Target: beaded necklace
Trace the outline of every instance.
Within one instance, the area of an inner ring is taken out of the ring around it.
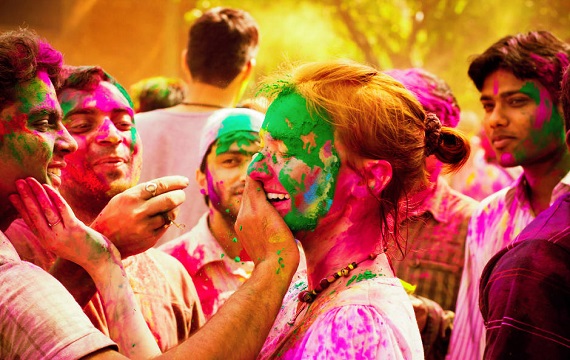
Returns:
[[[380,253],[371,253],[364,259],[358,262],[353,262],[349,264],[345,267],[334,273],[325,278],[321,279],[318,285],[312,290],[306,290],[299,293],[298,298],[300,302],[307,303],[312,303],[315,299],[323,290],[327,289],[330,285],[341,277],[347,277],[351,271],[358,267],[362,262],[369,260],[375,260]],[[388,250],[385,248],[382,253],[384,253]]]

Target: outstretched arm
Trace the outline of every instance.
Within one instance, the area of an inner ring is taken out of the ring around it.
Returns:
[[[292,234],[282,218],[268,201],[262,187],[254,180],[247,178],[241,207],[235,227],[239,239],[256,264],[251,277],[233,294],[213,317],[192,337],[165,355],[171,356],[192,354],[193,359],[225,359],[229,358],[250,359],[257,357],[281,306],[283,298],[299,263],[299,251]]]

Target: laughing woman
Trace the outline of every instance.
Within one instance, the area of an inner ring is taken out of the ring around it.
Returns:
[[[425,166],[425,157],[434,154],[452,170],[460,167],[468,156],[469,148],[465,138],[450,128],[442,127],[437,117],[425,114],[417,100],[400,83],[368,66],[345,61],[301,65],[290,77],[266,87],[274,99],[268,110],[261,130],[262,148],[250,165],[249,176],[261,184],[269,200],[281,215],[306,252],[307,276],[292,286],[259,358],[423,359],[423,349],[412,306],[399,280],[395,277],[386,254],[387,247],[402,246],[406,233],[399,234],[397,225],[409,207],[406,199],[415,192],[423,190],[428,182]]]

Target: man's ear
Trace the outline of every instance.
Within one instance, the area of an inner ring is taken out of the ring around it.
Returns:
[[[181,59],[180,57],[181,64],[180,62],[181,67],[184,77],[187,81],[187,82],[191,82],[191,78],[190,69],[188,68],[187,59],[186,60],[187,57],[188,49],[184,49],[181,53]]]
[[[208,189],[206,177],[205,173],[203,173],[200,169],[196,169],[195,179],[198,184],[200,188],[200,193],[204,195],[208,195]]]
[[[381,193],[385,188],[392,178],[392,169],[391,165],[388,161],[384,160],[372,159],[365,159],[362,163],[362,169],[367,188],[376,198],[379,198]]]
[[[244,66],[240,74],[234,79],[233,83],[239,85],[238,91],[235,95],[233,102],[234,106],[239,103],[239,102],[246,90],[253,73],[253,69],[255,66],[256,61],[255,58],[251,58]]]

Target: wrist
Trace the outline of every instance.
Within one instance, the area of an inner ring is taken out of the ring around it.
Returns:
[[[285,253],[277,251],[276,256],[272,256],[264,259],[256,264],[254,271],[252,275],[256,273],[267,277],[277,285],[282,285],[286,291],[293,277],[297,270],[299,263],[299,252]]]

